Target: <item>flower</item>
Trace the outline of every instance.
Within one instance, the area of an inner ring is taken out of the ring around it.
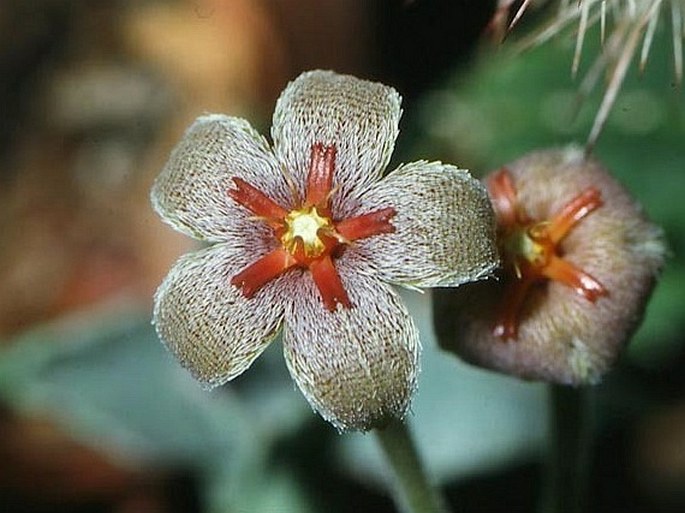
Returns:
[[[288,85],[277,102],[272,125],[273,149],[245,120],[219,115],[202,116],[188,130],[153,186],[151,197],[155,209],[173,228],[215,245],[179,259],[155,295],[154,324],[163,343],[198,380],[209,388],[225,383],[245,371],[282,329],[286,367],[313,408],[340,430],[367,430],[406,413],[416,382],[420,346],[415,325],[392,284],[415,288],[457,285],[488,276],[497,265],[493,216],[485,188],[465,171],[437,162],[417,162],[404,165],[382,178],[397,136],[401,97],[391,87],[325,71],[304,73]]]
[[[504,263],[501,281],[468,287],[458,293],[435,294],[435,322],[441,346],[472,363],[525,378],[575,385],[598,382],[611,365],[639,323],[665,254],[661,230],[646,220],[640,208],[597,161],[587,159],[578,148],[535,152],[505,167],[486,178],[498,222],[498,242]]]

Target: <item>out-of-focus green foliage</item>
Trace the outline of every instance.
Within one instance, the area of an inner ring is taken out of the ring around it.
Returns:
[[[0,356],[0,398],[19,412],[55,417],[65,430],[81,441],[108,453],[114,458],[145,465],[183,466],[195,469],[205,479],[204,497],[209,511],[260,511],[279,503],[279,511],[306,512],[309,506],[295,481],[280,469],[270,466],[268,458],[275,442],[294,431],[309,414],[309,410],[293,388],[284,367],[273,365],[274,353],[264,356],[265,361],[255,371],[255,379],[241,383],[240,393],[228,387],[213,393],[206,392],[176,363],[159,342],[147,316],[140,312],[117,309],[95,312],[64,318],[21,335]]]
[[[287,375],[278,340],[241,378],[214,392],[204,392],[162,347],[144,312],[117,309],[66,317],[20,335],[0,356],[0,397],[17,411],[53,416],[71,435],[116,457],[148,465],[184,465],[196,469],[203,478],[203,492],[209,511],[268,511],[278,504],[278,511],[307,512],[309,494],[296,479],[296,473],[272,463],[273,451],[277,442],[295,434],[303,421],[317,422],[329,429],[310,409]],[[432,335],[429,296],[408,292],[404,297],[418,322],[424,347],[419,390],[410,419],[431,472],[443,482],[526,457],[539,450],[545,431],[544,387],[473,369],[438,351]],[[377,482],[386,475],[385,465],[371,435],[350,435],[337,438],[340,462],[351,475]],[[334,461],[297,462],[306,466],[337,465]]]
[[[580,80],[571,80],[572,40],[568,38],[551,42],[527,53],[514,55],[504,49],[496,55],[484,56],[473,69],[461,71],[437,90],[427,95],[410,125],[415,146],[414,153],[436,156],[469,168],[478,175],[497,168],[535,149],[585,142],[603,93],[603,81],[584,102],[579,102],[578,89]],[[645,73],[641,77],[635,63],[630,71],[594,153],[634,195],[654,222],[663,227],[672,253],[662,278],[654,293],[644,324],[634,338],[628,355],[637,363],[650,366],[662,364],[682,345],[685,317],[681,314],[685,309],[685,261],[682,257],[685,245],[685,93],[674,84],[670,33],[666,26],[658,31]],[[585,71],[600,50],[598,33],[589,34],[584,59]]]

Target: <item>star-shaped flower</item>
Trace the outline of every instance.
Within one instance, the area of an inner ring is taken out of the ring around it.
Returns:
[[[399,296],[389,283],[414,288],[452,286],[487,277],[497,265],[493,217],[485,189],[465,171],[437,162],[417,162],[401,166],[383,178],[398,132],[401,96],[391,87],[325,71],[306,72],[288,85],[277,103],[272,126],[273,149],[245,120],[219,115],[201,117],[190,127],[152,188],[152,202],[159,215],[177,230],[215,245],[180,258],[155,295],[154,320],[159,336],[186,369],[208,388],[222,384],[243,373],[284,327],[283,344],[288,370],[311,405],[339,430],[369,429],[406,413],[416,382],[420,349],[417,330]]]
[[[664,260],[665,248],[661,230],[646,219],[640,207],[597,161],[586,158],[579,148],[534,152],[489,175],[486,180],[497,216],[499,245],[503,263],[500,280],[435,295],[434,321],[441,345],[472,363],[525,378],[574,385],[597,382],[611,366],[637,326]]]

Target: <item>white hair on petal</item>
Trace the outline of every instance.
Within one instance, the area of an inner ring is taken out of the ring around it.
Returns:
[[[224,244],[217,244],[207,249],[181,257],[171,270],[155,294],[153,321],[159,336],[165,345],[191,374],[207,388],[221,385],[245,371],[270,343],[279,331],[283,315],[285,300],[283,296],[284,282],[293,277],[285,275],[264,286],[252,299],[245,298],[238,289],[230,284],[231,277],[252,260],[243,252]]]
[[[340,431],[372,429],[394,418],[402,418],[406,414],[415,388],[419,365],[420,347],[417,328],[397,292],[376,278],[357,272],[356,262],[344,255],[338,261],[338,269],[352,303],[352,308],[340,308],[332,313],[324,308],[310,275],[304,274],[296,286],[298,291],[286,312],[286,325],[284,335],[284,352],[290,373],[313,408]]]
[[[412,288],[452,286],[489,277],[498,264],[498,255],[495,243],[495,223],[493,211],[484,186],[466,171],[438,162],[415,162],[400,167],[372,187],[362,198],[362,211],[371,211],[381,207],[393,207],[397,213],[391,220],[396,232],[359,241],[359,249],[376,262],[380,275],[390,282]]]
[[[154,183],[151,193],[151,200],[154,208],[165,221],[176,229],[198,239],[219,242],[243,238],[246,231],[245,222],[252,214],[229,197],[228,190],[234,188],[233,177],[241,178],[268,194],[274,200],[288,207],[290,200],[290,194],[278,162],[265,140],[243,119],[214,114],[198,118],[186,132],[180,142],[173,151],[168,162]],[[248,231],[257,229],[257,236],[263,236],[269,233],[259,233],[260,227],[251,222]]]
[[[364,188],[380,178],[390,159],[399,130],[398,126],[401,115],[401,97],[394,89],[385,85],[327,71],[316,70],[302,74],[288,85],[277,102],[273,118],[272,135],[274,142],[275,152],[294,177],[297,184],[302,187],[306,180],[312,145],[317,142],[337,147],[334,186],[337,192],[333,197],[333,211],[336,218],[346,218],[356,207],[354,200]]]

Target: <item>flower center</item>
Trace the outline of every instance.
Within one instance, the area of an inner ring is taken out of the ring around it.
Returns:
[[[541,274],[541,270],[547,265],[556,251],[556,246],[549,236],[546,227],[547,223],[542,222],[526,226],[518,227],[503,237],[502,253],[508,265],[513,266],[516,275],[520,280],[525,272],[530,274],[531,272]]]
[[[554,280],[572,288],[575,292],[593,303],[600,297],[609,294],[600,282],[560,256],[560,243],[577,223],[603,204],[600,191],[592,187],[586,189],[571,200],[548,221],[532,221],[520,207],[512,178],[507,169],[503,168],[489,180],[488,187],[497,217],[501,249],[506,276],[505,289],[493,329],[494,334],[504,340],[517,337],[519,313],[531,287],[536,282]]]
[[[319,257],[326,249],[326,245],[319,234],[320,230],[330,232],[333,230],[333,224],[330,218],[320,215],[315,206],[311,206],[290,211],[284,219],[286,229],[280,239],[283,246],[286,249],[294,256],[298,253],[298,246],[301,245],[306,257],[313,258]]]
[[[297,267],[308,269],[327,309],[334,312],[339,304],[348,308],[352,306],[346,290],[334,264],[334,259],[340,255],[345,246],[353,241],[385,233],[392,233],[395,229],[390,220],[396,213],[393,208],[385,208],[338,221],[333,220],[330,203],[333,190],[336,150],[335,146],[315,143],[312,147],[304,201],[300,202],[295,193],[295,202],[301,205],[289,212],[261,191],[240,178],[232,178],[236,188],[228,191],[229,196],[240,205],[248,209],[273,229],[277,248],[264,255],[232,277],[231,284],[241,289],[244,296],[250,298],[262,287],[288,270]]]

